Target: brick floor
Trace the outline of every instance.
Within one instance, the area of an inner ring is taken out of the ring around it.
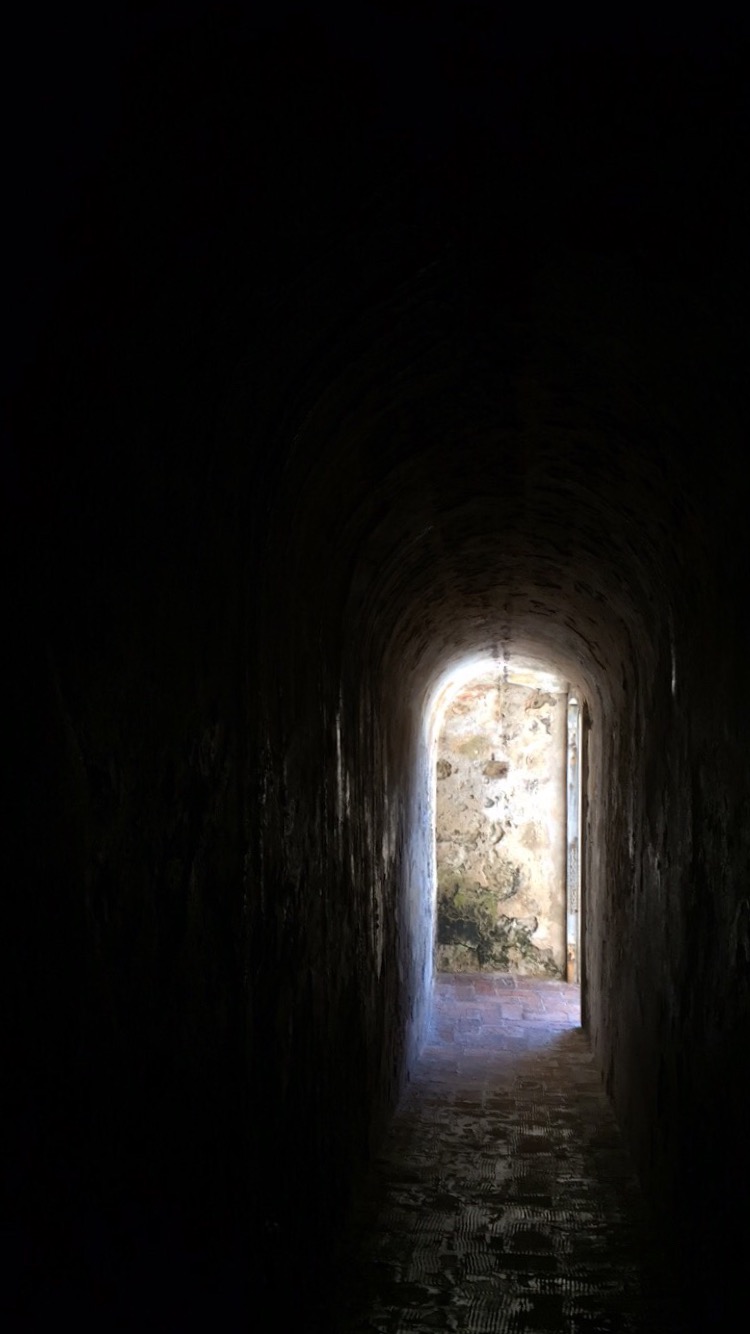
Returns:
[[[437,978],[430,1040],[359,1209],[348,1256],[344,1262],[337,1328],[347,1334],[420,1334],[429,1331],[465,1331],[474,1334],[626,1334],[685,1330],[661,1245],[623,1151],[615,1123],[579,1023],[579,990],[564,983],[498,975],[442,974]]]

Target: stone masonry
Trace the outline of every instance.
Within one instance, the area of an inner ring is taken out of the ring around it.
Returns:
[[[446,711],[438,747],[436,821],[438,897],[437,967],[445,970],[504,969],[531,976],[560,976],[564,971],[565,877],[565,796],[564,792],[566,717],[564,689],[541,689],[530,683],[503,679],[503,674],[496,672],[482,675],[461,690]]]

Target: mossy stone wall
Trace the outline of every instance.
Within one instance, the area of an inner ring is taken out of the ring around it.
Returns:
[[[496,673],[478,678],[459,693],[447,710],[438,745],[436,822],[438,898],[437,963],[438,970],[496,969],[534,976],[562,976],[565,957],[565,791],[566,693],[511,681]]]

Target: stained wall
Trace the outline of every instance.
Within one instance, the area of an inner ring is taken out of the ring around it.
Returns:
[[[566,808],[564,785],[567,723],[566,714],[567,692],[553,676],[540,687],[504,678],[500,669],[465,686],[447,707],[438,742],[436,825],[437,894],[436,968],[451,971],[492,969],[532,976],[563,976],[565,969],[566,884],[565,880]]]

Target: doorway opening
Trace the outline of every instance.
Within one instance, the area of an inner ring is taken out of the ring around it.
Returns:
[[[575,983],[579,981],[581,898],[581,786],[582,698],[560,674],[531,665],[505,662],[501,667],[495,661],[445,691],[435,734],[435,846],[436,914],[435,965],[437,973],[495,972]]]

